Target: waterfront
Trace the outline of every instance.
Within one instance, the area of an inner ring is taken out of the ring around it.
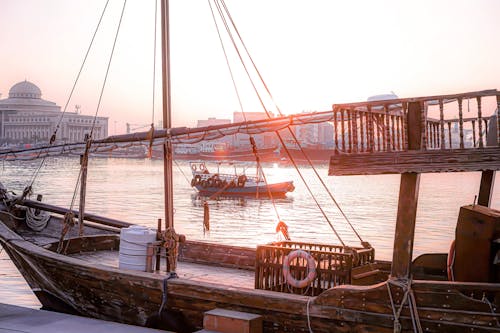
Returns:
[[[156,219],[163,216],[163,197],[162,162],[158,160],[98,158],[90,161],[86,211],[144,225],[156,226]],[[241,199],[210,201],[211,232],[203,236],[203,200],[198,198],[188,182],[190,175],[189,165],[185,162],[180,162],[179,168],[174,166],[175,220],[177,231],[192,239],[250,246],[275,240],[276,215],[269,200]],[[376,257],[380,259],[391,259],[399,183],[399,175],[335,177],[327,177],[327,165],[317,169],[347,215],[365,240],[369,241],[376,249]],[[452,174],[423,174],[422,178],[416,232],[414,256],[427,252],[447,252],[453,235],[459,206],[472,203],[479,187],[480,173],[456,173]],[[294,180],[296,190],[284,199],[275,200],[282,221],[288,223],[291,239],[321,242],[338,243],[329,227],[302,184],[295,170],[289,167],[266,165],[265,172],[270,181]],[[79,169],[78,158],[53,158],[47,160],[34,184],[34,192],[44,194],[44,201],[69,207]],[[28,289],[24,281],[3,251],[0,255],[0,298],[2,302],[33,307],[40,305]],[[359,244],[331,201],[315,179],[311,168],[302,168],[304,175],[334,225],[349,245]],[[6,162],[0,166],[1,181],[8,188],[20,193],[41,161],[27,162]],[[499,209],[500,205],[499,182],[497,178],[492,207]]]

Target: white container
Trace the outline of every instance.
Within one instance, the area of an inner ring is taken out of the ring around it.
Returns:
[[[119,268],[124,269],[140,271],[146,271],[147,244],[156,241],[156,231],[154,231],[142,226],[134,226],[136,225],[126,228],[122,228],[120,234],[119,261]],[[154,264],[154,257],[153,259],[153,266]]]

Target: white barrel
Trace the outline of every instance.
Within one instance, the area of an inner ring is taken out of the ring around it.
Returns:
[[[120,234],[119,261],[119,268],[140,271],[146,271],[147,244],[156,241],[156,231],[154,231],[142,226],[134,226],[136,225],[126,228],[122,228]],[[153,259],[153,265],[154,263],[154,257]]]

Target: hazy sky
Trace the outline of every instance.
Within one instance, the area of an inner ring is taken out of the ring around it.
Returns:
[[[363,1],[225,0],[248,48],[280,107],[286,113],[329,109],[332,103],[366,100],[368,96],[392,92],[404,97],[461,92],[495,88],[500,88],[500,0]],[[0,93],[7,98],[9,88],[17,82],[26,79],[40,86],[44,98],[64,105],[106,0],[0,0]],[[233,111],[240,111],[210,12],[207,0],[171,0],[173,121],[175,126],[194,126],[196,120],[210,117],[231,118]],[[148,124],[152,118],[152,77],[154,0],[128,0],[115,54],[99,115],[110,117],[110,133],[125,131],[125,123]],[[84,114],[94,115],[114,34],[123,1],[111,0],[90,58],[70,105],[72,111],[77,103]],[[245,111],[261,111],[247,84],[240,81]],[[162,118],[159,102],[156,107],[155,120]],[[232,65],[239,65],[232,56]]]

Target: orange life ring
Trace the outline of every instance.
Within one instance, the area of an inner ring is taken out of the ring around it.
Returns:
[[[454,275],[453,268],[455,260],[455,246],[456,248],[455,240],[453,240],[450,246],[450,248],[447,259],[447,273],[448,279],[449,281],[453,281],[455,280]]]
[[[192,171],[196,171],[197,169],[197,168],[196,164],[191,164],[191,167]]]
[[[298,288],[303,288],[309,285],[316,277],[316,263],[313,257],[307,252],[303,250],[298,249],[291,252],[284,258],[283,265],[283,275],[286,281],[290,286]],[[307,260],[307,267],[308,273],[305,279],[299,280],[295,279],[291,274],[290,269],[290,263],[297,258],[302,258]]]

